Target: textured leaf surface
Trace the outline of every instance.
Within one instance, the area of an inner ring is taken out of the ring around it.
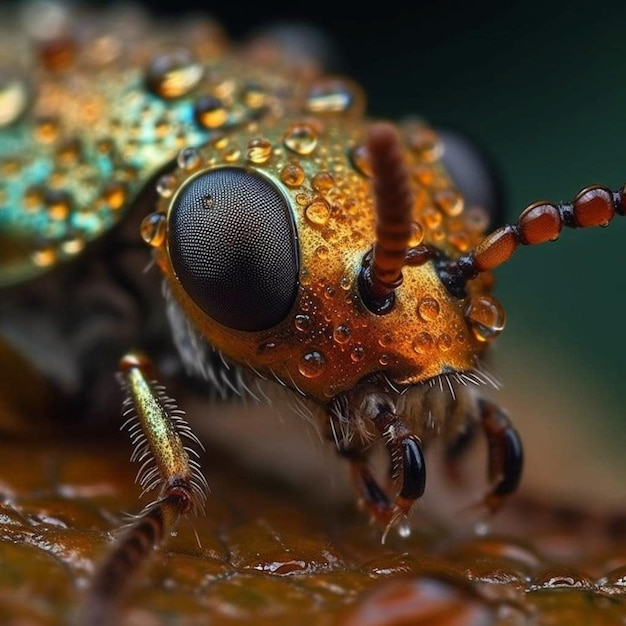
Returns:
[[[202,460],[212,488],[205,518],[183,522],[175,536],[153,559],[128,596],[124,616],[127,624],[324,624],[363,625],[436,624],[452,625],[517,624],[623,624],[626,613],[626,556],[624,520],[617,518],[595,519],[590,513],[526,504],[521,496],[493,525],[489,534],[451,533],[438,523],[422,521],[408,540],[393,536],[384,547],[360,515],[341,505],[319,506],[306,492],[295,492],[285,483],[237,469],[228,456],[211,449]],[[95,564],[111,541],[122,512],[137,512],[140,507],[127,443],[121,435],[108,441],[3,441],[0,445],[0,621],[5,624],[68,624]]]

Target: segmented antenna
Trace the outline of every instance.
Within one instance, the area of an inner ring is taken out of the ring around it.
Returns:
[[[132,353],[121,359],[119,377],[127,396],[124,405],[124,415],[127,419],[121,428],[129,428],[134,449],[131,459],[141,464],[136,478],[142,489],[142,495],[158,489],[157,499],[146,506],[122,532],[116,543],[96,571],[79,621],[81,625],[109,625],[115,623],[120,601],[128,589],[136,573],[157,547],[161,546],[172,532],[181,516],[203,510],[209,488],[200,470],[197,451],[182,442],[186,439],[203,450],[203,446],[193,433],[173,400],[166,395],[165,389],[153,380],[151,362],[141,354]]]
[[[367,145],[372,173],[376,215],[375,240],[371,254],[366,257],[359,279],[360,292],[366,306],[374,313],[382,314],[390,310],[395,300],[395,291],[402,283],[402,269],[405,264],[411,233],[413,194],[411,189],[409,171],[404,159],[404,150],[397,131],[392,124],[385,122],[376,122],[370,126],[367,138]]]
[[[491,270],[507,262],[513,255],[520,245],[534,245],[557,239],[563,227],[572,228],[582,228],[596,226],[607,226],[616,214],[624,216],[626,209],[626,185],[618,191],[612,191],[601,185],[591,185],[581,190],[570,203],[554,203],[546,201],[535,202],[527,206],[521,213],[516,223],[504,225],[486,236],[475,249],[446,265],[440,274],[450,293],[457,297],[464,297],[466,283],[480,274]]]

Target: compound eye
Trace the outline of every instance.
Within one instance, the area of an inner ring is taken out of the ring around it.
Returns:
[[[235,167],[212,170],[194,178],[181,189],[170,212],[168,227],[168,245],[172,266],[182,286],[198,306],[210,317],[228,328],[244,331],[257,331],[271,328],[286,318],[296,298],[299,265],[296,228],[288,202],[276,187],[260,175]]]

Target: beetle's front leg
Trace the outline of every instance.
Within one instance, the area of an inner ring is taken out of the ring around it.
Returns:
[[[508,496],[515,492],[520,482],[523,466],[523,447],[518,433],[512,425],[506,413],[495,404],[485,399],[480,399],[479,404],[481,426],[487,439],[488,451],[488,476],[491,486],[483,501],[490,512],[494,513],[500,508]]]
[[[350,461],[353,483],[358,496],[360,505],[368,512],[373,521],[385,527],[382,539],[383,544],[390,529],[403,517],[407,516],[414,502],[424,494],[426,475],[425,463],[420,440],[393,411],[389,406],[381,404],[372,418],[373,423],[384,440],[390,459],[392,479],[399,485],[398,493],[392,501],[371,473],[367,463],[367,456],[364,450],[356,444],[348,444],[338,441],[339,453]]]
[[[390,458],[392,479],[397,482],[399,488],[389,512],[389,518],[386,522],[386,526],[382,539],[383,543],[389,531],[400,518],[407,516],[412,506],[424,493],[426,481],[426,467],[420,439],[406,425],[400,416],[395,413],[389,405],[381,404],[372,420],[375,426],[383,438]]]

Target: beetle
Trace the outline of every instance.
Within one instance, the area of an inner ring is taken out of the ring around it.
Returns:
[[[556,239],[563,228],[605,225],[624,210],[624,191],[589,186],[568,203],[536,202],[523,211],[517,222],[489,231],[486,212],[470,204],[448,171],[446,144],[420,119],[396,126],[367,118],[362,90],[347,78],[322,75],[314,65],[283,56],[267,41],[232,54],[211,23],[197,23],[179,32],[184,48],[144,24],[131,24],[128,41],[111,35],[121,24],[101,18],[57,26],[36,17],[28,32],[35,59],[27,74],[15,72],[3,77],[2,204],[2,282],[12,295],[2,304],[3,338],[28,358],[55,402],[98,420],[117,402],[110,375],[119,356],[135,345],[165,362],[174,347],[189,372],[199,375],[217,395],[265,395],[273,387],[284,388],[320,420],[320,426],[350,466],[360,504],[385,534],[407,516],[426,488],[424,445],[443,437],[453,461],[479,426],[488,440],[490,487],[483,504],[494,512],[518,486],[523,464],[522,442],[507,415],[481,392],[491,378],[481,365],[488,346],[504,327],[504,311],[492,294],[492,270],[508,260],[519,247]],[[94,606],[115,597],[140,558],[173,527],[178,516],[203,507],[207,484],[179,435],[197,444],[174,402],[153,379],[152,366],[143,352],[130,352],[119,367],[143,489],[160,491],[99,571],[94,586]],[[368,449],[373,439],[385,441],[395,486],[390,496],[369,470]],[[165,277],[165,306],[174,344],[170,347],[159,310],[161,274]],[[148,275],[132,260],[150,249],[157,270]],[[62,344],[66,360],[51,361],[40,346]]]

